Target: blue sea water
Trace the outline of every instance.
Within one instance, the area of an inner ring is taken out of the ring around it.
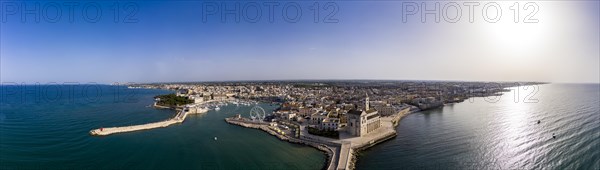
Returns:
[[[258,130],[244,128],[227,124],[223,119],[239,113],[247,115],[252,106],[227,106],[218,111],[211,111],[206,114],[189,116],[185,122],[168,127],[106,136],[89,136],[88,131],[96,128],[139,124],[164,120],[174,116],[175,110],[160,110],[149,107],[153,102],[153,97],[160,94],[174,93],[172,91],[149,89],[128,89],[124,86],[92,85],[15,85],[1,86],[0,113],[0,169],[241,169],[319,169],[323,167],[326,158],[324,153],[310,147],[280,141],[276,138]],[[276,106],[262,105],[267,112]],[[215,142],[214,137],[219,137]]]
[[[410,114],[402,120],[397,128],[398,137],[369,149],[361,153],[357,163],[357,169],[570,169],[600,169],[600,84],[548,84],[538,86],[535,91],[533,87],[516,87],[496,99],[492,97],[486,98],[474,98],[461,103],[449,105],[439,109]],[[520,90],[517,94],[516,88]]]
[[[88,135],[88,131],[95,128],[137,124],[165,120],[175,115],[173,110],[158,110],[147,106],[152,104],[154,95],[172,93],[172,91],[147,89],[128,89],[123,86],[89,85],[59,86],[2,86],[0,98],[0,169],[321,169],[326,160],[324,154],[314,148],[283,142],[261,131],[226,124],[223,119],[238,113],[247,114],[251,106],[227,106],[218,111],[211,111],[207,114],[190,116],[184,123],[163,128],[98,137]],[[475,98],[439,109],[415,113],[405,117],[397,128],[397,137],[360,153],[357,169],[600,169],[600,86],[596,84],[548,84],[539,86],[534,94],[520,86],[520,93],[508,92],[498,98]],[[276,106],[262,105],[268,112]]]

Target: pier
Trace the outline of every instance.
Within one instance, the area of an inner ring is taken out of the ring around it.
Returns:
[[[165,127],[178,123],[182,123],[189,114],[194,114],[205,113],[209,111],[208,107],[211,103],[232,102],[238,105],[238,101],[234,101],[230,100],[225,101],[209,100],[210,101],[205,101],[193,104],[186,105],[179,109],[177,113],[173,118],[158,122],[149,123],[145,124],[128,126],[116,127],[101,128],[90,130],[89,133],[90,135],[99,136],[109,135],[111,134],[129,132],[149,129]],[[157,105],[156,106],[156,102],[153,107],[162,109],[166,109],[170,107]],[[244,104],[248,102],[239,102]]]
[[[102,128],[94,129],[89,132],[92,135],[102,136],[111,134],[129,132],[150,129],[157,128],[166,127],[173,124],[180,123],[184,121],[188,114],[205,113],[209,110],[204,108],[199,108],[196,106],[193,107],[185,107],[179,111],[173,118],[159,122],[149,123],[145,124],[128,126],[116,127]]]

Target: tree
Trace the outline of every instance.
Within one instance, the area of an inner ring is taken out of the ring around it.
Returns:
[[[169,94],[165,95],[160,95],[153,97],[159,99],[157,102],[158,105],[166,106],[170,107],[174,107],[187,104],[193,103],[194,101],[189,99],[186,97],[178,96],[174,94]]]

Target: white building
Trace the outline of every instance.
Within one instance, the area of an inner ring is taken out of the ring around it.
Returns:
[[[328,112],[324,111],[320,111],[316,113],[314,113],[311,115],[309,120],[309,124],[314,125],[318,128],[322,130],[334,131],[338,130],[340,123],[340,118],[338,114],[333,112],[333,111]]]
[[[316,112],[318,113],[314,113],[311,115],[309,123],[315,125],[320,125],[321,122],[327,118],[327,112]]]
[[[340,119],[338,118],[326,117],[321,123],[319,128],[322,130],[334,131],[338,130],[339,125],[340,121]]]
[[[347,114],[348,118],[347,127],[347,131],[351,134],[355,136],[363,136],[376,130],[381,127],[380,116],[377,110],[370,108],[368,95],[365,102],[365,109],[361,111],[355,110],[350,110]]]
[[[376,106],[375,109],[377,110],[379,114],[383,116],[388,116],[398,112],[396,110],[394,107],[385,105],[379,105],[381,106]]]
[[[196,95],[192,95],[188,96],[189,99],[194,100],[194,103],[201,103],[205,101],[203,96],[201,96],[197,94]]]
[[[291,120],[295,118],[296,117],[296,113],[290,112],[284,112],[286,113],[282,114],[282,118],[283,117],[288,120]]]

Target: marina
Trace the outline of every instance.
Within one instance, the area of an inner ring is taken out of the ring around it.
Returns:
[[[206,1],[202,0],[100,1],[78,0],[62,1],[0,0],[0,170],[345,170],[600,170],[600,30],[600,0],[492,1],[334,1]]]
[[[255,105],[259,102],[252,101],[232,100],[227,101],[209,101],[186,105],[176,109],[177,113],[173,118],[158,122],[137,125],[116,127],[100,128],[94,129],[89,132],[90,135],[98,136],[111,135],[109,134],[122,133],[143,130],[158,128],[166,127],[178,123],[182,123],[189,114],[200,114],[208,112],[211,108],[216,111],[220,111],[220,106],[226,106],[231,103],[237,106],[242,105],[246,106]],[[154,107],[160,109],[165,109],[169,107],[167,107],[158,105],[157,106],[155,102]]]
[[[6,147],[2,147],[3,166],[9,169],[34,169],[40,165],[48,169],[87,169],[122,169],[126,167],[132,169],[299,169],[345,169],[389,169],[397,167],[432,169],[442,166],[459,169],[496,167],[506,169],[540,169],[551,164],[558,169],[593,169],[599,165],[594,160],[598,156],[596,126],[592,123],[597,120],[598,107],[593,104],[598,102],[596,86],[582,85],[543,85],[544,91],[539,94],[539,99],[546,102],[535,105],[512,102],[513,96],[505,94],[498,103],[485,103],[482,98],[475,98],[474,103],[468,102],[447,105],[440,109],[390,117],[382,116],[384,126],[397,125],[396,135],[374,137],[380,140],[351,140],[342,135],[336,140],[301,132],[297,138],[292,132],[297,127],[282,123],[246,127],[223,121],[239,114],[246,118],[252,117],[248,113],[257,105],[269,112],[280,106],[263,103],[234,104],[230,102],[213,102],[203,104],[208,109],[220,106],[220,111],[211,110],[203,114],[185,114],[185,122],[170,125],[166,128],[132,131],[100,137],[91,137],[88,132],[99,127],[123,127],[129,124],[140,125],[172,119],[180,114],[171,110],[150,108],[153,96],[173,92],[163,90],[137,89],[140,103],[114,103],[112,96],[106,94],[94,105],[73,104],[68,107],[52,104],[29,104],[24,107],[11,107],[10,100],[4,102],[4,123],[0,124],[5,131],[3,141]],[[519,148],[517,152],[502,149],[507,144],[535,147],[536,152],[530,152],[525,148]],[[469,166],[463,165],[462,159],[485,162],[497,158],[499,162]],[[575,113],[577,105],[595,106]],[[481,146],[475,148],[465,147],[464,143],[476,143]],[[109,93],[110,86],[101,86],[104,93]],[[500,152],[508,157],[498,157],[492,154]],[[298,143],[292,141],[312,142],[317,145]],[[30,138],[17,134],[30,134],[37,138]],[[34,166],[22,160],[41,163]],[[562,160],[560,164],[552,164],[552,160]],[[550,100],[562,95],[567,95],[555,101]],[[521,159],[532,155],[535,160]],[[513,143],[516,139],[532,139],[533,141],[523,140]],[[75,86],[77,91],[85,86]],[[482,132],[479,137],[471,134]]]
[[[278,122],[285,125],[278,125],[277,122],[265,122],[265,110],[258,106],[254,106],[250,111],[250,118],[244,118],[240,114],[224,119],[227,123],[244,127],[262,130],[284,141],[301,144],[313,147],[324,152],[328,157],[325,167],[330,170],[341,169],[354,169],[355,163],[357,159],[356,152],[360,151],[392,138],[397,135],[395,128],[403,117],[410,113],[409,107],[395,114],[383,117],[381,119],[382,128],[378,128],[376,132],[363,136],[342,135],[339,139],[334,139],[313,135],[304,130],[305,126],[303,125],[290,122]],[[241,105],[245,106],[258,105],[259,102],[238,100],[216,101],[212,100],[183,106],[177,110],[177,114],[172,118],[164,121],[130,126],[115,127],[94,129],[90,131],[91,135],[99,136],[143,130],[165,127],[175,124],[183,122],[189,114],[200,114],[208,112],[210,110],[220,111],[222,106],[226,107],[231,104],[237,107]],[[165,108],[163,107],[155,104],[155,108]],[[216,141],[219,139],[215,136],[212,140]],[[296,126],[296,129],[289,126]]]
[[[249,118],[243,117],[239,114],[225,119],[227,123],[255,129],[259,129],[268,133],[284,141],[311,146],[324,152],[328,157],[325,169],[354,169],[357,158],[357,152],[373,146],[381,142],[391,139],[397,135],[395,128],[399,123],[400,119],[410,113],[412,107],[405,107],[398,112],[381,116],[370,108],[369,96],[366,94],[365,107],[363,112],[351,112],[366,117],[369,113],[369,119],[376,118],[369,121],[376,123],[364,124],[359,128],[374,127],[369,131],[358,134],[350,134],[353,127],[347,127],[339,129],[340,134],[339,138],[331,138],[315,135],[308,132],[307,124],[290,120],[290,118],[280,114],[277,116],[269,114],[269,121],[266,120],[267,115],[262,107],[258,106],[258,102],[250,100],[244,100],[226,97],[220,97],[216,101],[213,95],[207,96],[211,101],[197,95],[188,96],[189,91],[178,91],[177,96],[187,96],[195,101],[200,101],[193,104],[188,104],[180,108],[178,114],[173,118],[165,121],[140,125],[119,127],[94,129],[90,131],[90,135],[103,135],[149,129],[168,126],[172,124],[183,122],[188,114],[197,113],[205,113],[209,110],[219,111],[230,104],[235,105],[235,107],[256,105],[249,111]],[[160,106],[155,103],[155,108],[165,108]],[[214,142],[219,139],[215,135]]]
[[[90,131],[91,136],[92,135],[96,135],[100,136],[113,134],[118,133],[130,132],[135,131],[151,129],[156,128],[166,127],[173,124],[181,123],[184,121],[188,114],[197,114],[204,113],[208,112],[208,109],[204,108],[200,108],[198,109],[193,109],[197,111],[187,111],[184,109],[180,110],[175,117],[172,118],[164,121],[144,124],[138,125],[118,127],[114,127],[94,129]]]
[[[314,147],[326,153],[328,156],[327,164],[325,166],[327,170],[346,169],[354,169],[355,163],[357,159],[356,155],[359,151],[363,150],[390,139],[396,136],[397,134],[395,129],[401,119],[410,113],[410,109],[405,109],[397,113],[382,118],[382,128],[377,129],[377,132],[372,133],[365,136],[358,137],[350,136],[351,135],[344,136],[339,139],[334,139],[313,135],[303,130],[302,125],[298,125],[301,132],[299,137],[294,137],[293,133],[287,133],[286,126],[282,129],[275,124],[252,119],[244,118],[239,115],[225,119],[226,122],[232,124],[244,127],[262,130],[276,137],[281,140],[289,142],[302,144]]]

